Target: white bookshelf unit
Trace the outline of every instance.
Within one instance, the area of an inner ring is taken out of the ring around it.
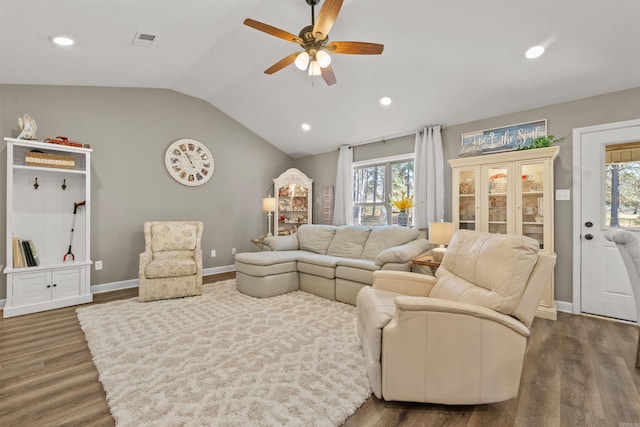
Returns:
[[[4,272],[7,276],[7,297],[3,313],[5,318],[85,303],[93,301],[90,289],[90,229],[91,149],[33,141],[5,138],[7,146],[6,265]],[[29,240],[35,245],[40,265],[27,267],[18,266],[14,261],[13,237],[22,241]],[[66,262],[63,258],[70,250],[74,257],[68,256]],[[28,154],[30,159],[36,157],[36,162],[26,160]]]

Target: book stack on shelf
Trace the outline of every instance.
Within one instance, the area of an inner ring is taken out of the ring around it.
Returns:
[[[40,263],[38,255],[35,246],[31,240],[26,240],[22,241],[16,237],[13,237],[13,267],[16,268],[38,266]]]

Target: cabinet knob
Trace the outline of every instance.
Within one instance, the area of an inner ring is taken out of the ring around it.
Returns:
[[[51,285],[47,285],[46,288],[51,288]]]
[[[57,287],[57,284],[53,284],[53,287]]]

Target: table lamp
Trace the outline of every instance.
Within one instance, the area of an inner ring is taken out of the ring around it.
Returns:
[[[264,198],[263,199],[262,205],[263,211],[268,212],[268,231],[267,235],[268,237],[273,236],[272,231],[271,233],[272,218],[272,214],[274,210],[275,212],[276,203],[276,199],[273,197],[269,196]]]
[[[445,245],[448,245],[455,231],[454,223],[449,222],[437,222],[429,224],[429,243],[440,245],[437,247],[432,249],[432,254],[436,262],[441,262],[446,250]]]

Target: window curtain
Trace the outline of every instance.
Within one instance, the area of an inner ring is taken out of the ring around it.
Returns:
[[[353,158],[352,147],[345,145],[340,147],[339,151],[337,173],[334,200],[334,206],[333,225],[353,225],[353,202],[352,198],[353,190]]]
[[[414,174],[414,226],[418,229],[426,229],[430,223],[442,220],[444,215],[444,178],[443,155],[441,133],[441,126],[437,125],[425,128],[421,131],[416,132],[415,145]]]

